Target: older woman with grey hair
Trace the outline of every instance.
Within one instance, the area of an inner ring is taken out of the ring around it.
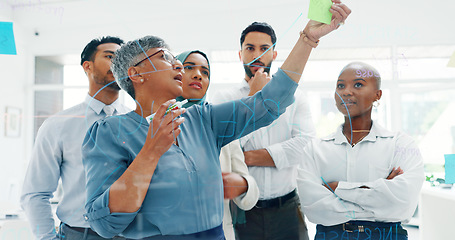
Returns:
[[[225,239],[222,228],[223,208],[223,187],[220,168],[219,155],[222,146],[259,128],[269,124],[293,102],[293,96],[305,64],[314,45],[308,39],[316,40],[337,28],[338,23],[345,20],[350,11],[346,6],[338,2],[332,7],[334,11],[332,24],[328,25],[310,22],[281,68],[263,89],[253,96],[228,103],[217,105],[206,104],[193,106],[187,109],[167,110],[170,104],[175,102],[175,98],[182,95],[182,65],[169,51],[164,41],[157,37],[149,36],[127,43],[118,50],[112,64],[112,70],[120,86],[124,89],[135,99],[137,106],[135,110],[124,115],[110,117],[95,123],[88,131],[82,147],[87,189],[86,218],[92,228],[102,236],[109,238],[120,234],[129,239],[195,239],[204,240]],[[259,70],[254,77],[254,81],[267,81],[266,74]],[[144,117],[154,114],[149,124]]]

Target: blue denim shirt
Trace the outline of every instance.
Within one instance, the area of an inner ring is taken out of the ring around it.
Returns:
[[[223,213],[223,186],[219,158],[219,153],[222,146],[274,121],[294,100],[294,94],[297,84],[293,81],[280,69],[263,89],[253,96],[217,105],[207,104],[191,106],[183,115],[185,122],[180,126],[181,132],[178,138],[179,146],[173,145],[160,159],[150,183],[148,191],[140,209],[133,213],[114,213],[109,211],[109,188],[124,172],[136,157],[145,142],[149,125],[145,119],[134,112],[97,121],[87,133],[82,148],[84,165],[86,173],[87,192],[86,217],[92,228],[104,237],[111,237],[120,234],[128,238],[140,238],[161,235],[178,235],[196,233],[217,227],[222,223]]]

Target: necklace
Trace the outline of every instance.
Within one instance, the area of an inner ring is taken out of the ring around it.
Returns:
[[[368,132],[369,134],[370,130],[354,130],[351,132],[355,132],[353,133],[358,132]]]
[[[348,143],[350,143],[352,147],[353,147],[367,136],[368,134],[365,135],[359,139],[355,142],[351,142],[351,139],[345,134],[344,134],[348,141]],[[371,131],[369,130],[354,130],[352,131],[353,133],[358,132],[368,133]]]
[[[367,136],[370,131],[372,124],[372,122],[371,121],[370,129],[364,129],[356,130],[352,129],[352,124],[351,127],[351,136],[353,132],[354,133],[368,133],[362,137],[355,142],[351,142],[351,139],[346,135],[348,134],[344,133],[344,129],[345,125],[343,125],[343,131],[342,129],[343,136],[344,134],[348,141],[348,143],[350,143],[352,147],[353,147]]]

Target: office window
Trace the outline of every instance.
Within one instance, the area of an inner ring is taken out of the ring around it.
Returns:
[[[444,154],[455,153],[455,101],[452,96],[455,96],[455,88],[448,90],[443,90],[403,94],[401,110],[403,112],[402,123],[402,130],[413,137],[418,143],[423,156],[425,163],[443,165],[444,163]]]
[[[431,83],[431,79],[440,79],[455,78],[455,68],[450,68],[446,67],[446,66],[450,58],[420,58],[418,59],[399,59],[398,64],[399,62],[398,74],[399,78],[405,80],[409,81],[416,80],[423,80]]]
[[[63,109],[65,109],[80,103],[84,100],[88,92],[88,86],[89,84],[88,79],[82,68],[82,66],[78,65],[64,65],[63,97],[64,95],[63,102]]]
[[[34,98],[34,137],[36,137],[37,132],[39,128],[46,119],[50,116],[61,110],[63,107],[63,92],[59,90],[55,91],[49,90],[45,90],[43,91],[35,91]]]

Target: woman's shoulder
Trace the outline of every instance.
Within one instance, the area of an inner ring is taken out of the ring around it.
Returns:
[[[408,134],[403,131],[400,130],[396,131],[389,130],[385,128],[384,128],[378,124],[375,124],[375,129],[377,137],[383,139],[383,140],[388,142],[393,145],[394,145],[395,149],[395,151],[403,151],[403,149],[409,149],[407,150],[408,152],[411,148],[413,152],[418,150],[418,145],[414,139]]]
[[[188,117],[192,118],[196,117],[201,116],[208,113],[211,109],[213,105],[212,103],[209,103],[205,101],[198,104],[195,104],[191,106],[186,108],[186,110],[184,114],[181,115],[184,117]]]
[[[147,120],[144,118],[140,116],[133,111],[124,114],[111,116],[106,118],[100,119],[94,122],[92,126],[90,131],[94,131],[94,130],[98,131],[101,129],[109,129],[114,130],[120,128],[118,127],[124,128],[139,127],[137,126],[142,124],[147,125]]]
[[[374,130],[377,136],[377,137],[390,138],[397,140],[400,140],[413,141],[413,138],[402,130],[395,131],[387,129],[376,123],[374,123]]]

